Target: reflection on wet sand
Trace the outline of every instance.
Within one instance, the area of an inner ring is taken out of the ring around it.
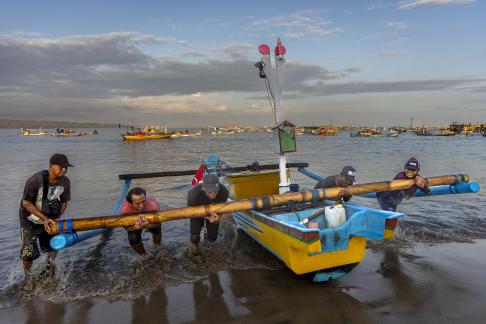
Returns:
[[[26,305],[25,309],[27,316],[25,323],[29,324],[46,323],[46,322],[54,324],[60,323],[59,324],[63,323],[63,318],[65,313],[65,309],[64,305],[57,304],[48,302],[43,302],[39,303],[30,303]]]
[[[224,290],[221,286],[218,275],[217,273],[210,273],[208,279],[198,281],[193,284],[193,294],[195,309],[195,322],[205,322],[216,323],[227,322],[231,317],[223,297]]]
[[[388,279],[392,289],[393,294],[392,298],[417,310],[421,308],[427,298],[427,290],[422,289],[418,289],[417,284],[414,279],[402,270],[400,258],[407,256],[410,261],[414,259],[413,255],[408,255],[404,253],[400,253],[400,247],[385,246],[383,253],[383,259],[380,265],[378,272]]]
[[[149,296],[142,296],[136,299],[132,303],[132,323],[148,323],[152,322],[163,323],[168,323],[167,310],[167,297],[165,293],[165,289],[162,288],[152,292]]]
[[[236,270],[231,272],[231,289],[237,300],[244,301],[243,304],[251,313],[244,317],[251,322],[262,321],[266,322],[311,323],[327,322],[332,323],[367,323],[366,306],[341,290],[333,283],[315,284],[306,279],[297,277],[288,271],[262,271],[256,270],[246,271]]]

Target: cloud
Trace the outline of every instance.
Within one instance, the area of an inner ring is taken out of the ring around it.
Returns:
[[[68,37],[60,39],[0,37],[0,116],[13,118],[91,120],[115,122],[137,119],[167,119],[167,116],[182,116],[180,120],[208,122],[236,116],[234,111],[255,113],[269,111],[264,83],[254,66],[255,60],[248,58],[257,46],[244,43],[233,43],[208,49],[203,54],[210,53],[211,60],[204,56],[196,62],[168,57],[158,58],[142,50],[143,45],[161,42],[160,38],[132,33],[112,33],[101,35]],[[285,66],[283,77],[284,98],[313,98],[320,101],[322,96],[370,93],[388,93],[451,90],[467,93],[468,89],[480,88],[484,79],[465,78],[425,80],[382,81],[378,82],[364,81],[344,82],[345,78],[363,70],[357,66],[333,70],[321,65],[289,60]],[[169,41],[166,45],[174,46],[182,43]]]
[[[395,38],[397,35],[397,33],[395,32],[377,32],[372,34],[371,34],[361,37],[361,40],[366,40],[382,38],[392,36]]]
[[[325,96],[343,94],[378,93],[421,92],[428,91],[456,90],[460,91],[460,87],[467,85],[474,85],[486,81],[486,78],[454,78],[450,79],[416,80],[390,81],[356,81],[344,83],[326,83],[321,81],[317,82],[312,85],[302,86],[299,90],[303,96]]]
[[[247,59],[250,57],[256,57],[255,50],[258,47],[254,44],[244,43],[230,43],[223,46],[214,47],[204,50],[185,50],[179,54],[183,57],[191,57],[207,59],[211,58],[212,59],[235,60],[240,59]]]
[[[322,17],[323,11],[315,10],[301,10],[285,15],[274,16],[266,19],[255,20],[250,24],[249,29],[254,31],[271,30],[277,29],[287,37],[296,38],[302,38],[308,36],[333,36],[346,31],[340,27],[329,27],[333,22]]]
[[[260,103],[254,103],[250,104],[250,106],[244,109],[244,110],[245,113],[254,114],[266,113],[265,114],[271,113],[272,109],[269,102],[264,103],[266,104]]]
[[[175,96],[149,96],[127,97],[127,96],[120,98],[120,103],[128,107],[136,108],[139,112],[156,114],[161,113],[176,113],[191,114],[195,113],[200,114],[215,112],[223,112],[227,111],[227,106],[219,101],[217,94],[206,94],[196,93],[191,95]]]
[[[408,29],[409,27],[408,23],[401,21],[397,22],[386,22],[385,25],[386,27],[391,28],[402,30]]]
[[[384,51],[386,52],[381,52],[376,55],[380,56],[400,56],[401,54],[401,52],[397,51]]]
[[[419,7],[428,6],[436,6],[453,5],[457,5],[474,3],[476,1],[474,0],[413,0],[411,1],[404,1],[400,2],[399,9],[414,9]]]

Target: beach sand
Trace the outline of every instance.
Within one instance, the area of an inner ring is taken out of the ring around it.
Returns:
[[[206,278],[197,281],[159,287],[143,296],[132,299],[112,300],[95,297],[62,303],[56,303],[36,298],[22,305],[0,311],[1,323],[164,323],[185,323],[189,322],[208,323],[437,323],[484,323],[486,316],[486,273],[485,240],[478,240],[473,243],[461,243],[419,244],[409,247],[399,247],[395,244],[385,243],[374,244],[367,251],[367,257],[351,272],[339,281],[324,283],[312,283],[308,279],[296,276],[287,269],[278,270],[256,269],[222,271],[208,274]]]

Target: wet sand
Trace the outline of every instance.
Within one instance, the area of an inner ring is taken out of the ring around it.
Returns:
[[[484,255],[486,240],[478,240],[473,243],[442,243],[434,245],[419,244],[412,247],[398,247],[393,242],[374,244],[367,250],[367,258],[350,273],[339,281],[316,284],[305,278],[296,276],[286,269],[278,270],[251,269],[247,270],[231,270],[209,273],[207,277],[197,281],[158,287],[143,296],[134,299],[114,300],[99,298],[90,298],[64,303],[55,303],[37,298],[25,304],[0,311],[0,323],[166,323],[225,323],[229,322],[244,323],[422,323],[483,323],[486,316],[485,302],[486,298],[486,262]]]

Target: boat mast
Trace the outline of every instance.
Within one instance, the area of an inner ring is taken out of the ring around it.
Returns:
[[[277,44],[274,50],[276,68],[273,70],[271,63],[270,49],[268,45],[264,44],[259,46],[259,50],[262,55],[261,62],[257,63],[257,65],[260,69],[260,77],[268,79],[268,89],[273,100],[273,110],[275,122],[275,128],[279,126],[283,121],[283,115],[280,103],[280,98],[282,94],[281,81],[281,71],[285,62],[284,55],[286,51],[284,46],[281,43],[280,38],[277,38]],[[287,177],[287,171],[286,167],[287,161],[286,153],[280,153],[279,146],[278,132],[274,131],[275,142],[276,142],[277,153],[279,157],[279,169],[280,173],[279,194],[284,193],[289,191],[289,183]]]

